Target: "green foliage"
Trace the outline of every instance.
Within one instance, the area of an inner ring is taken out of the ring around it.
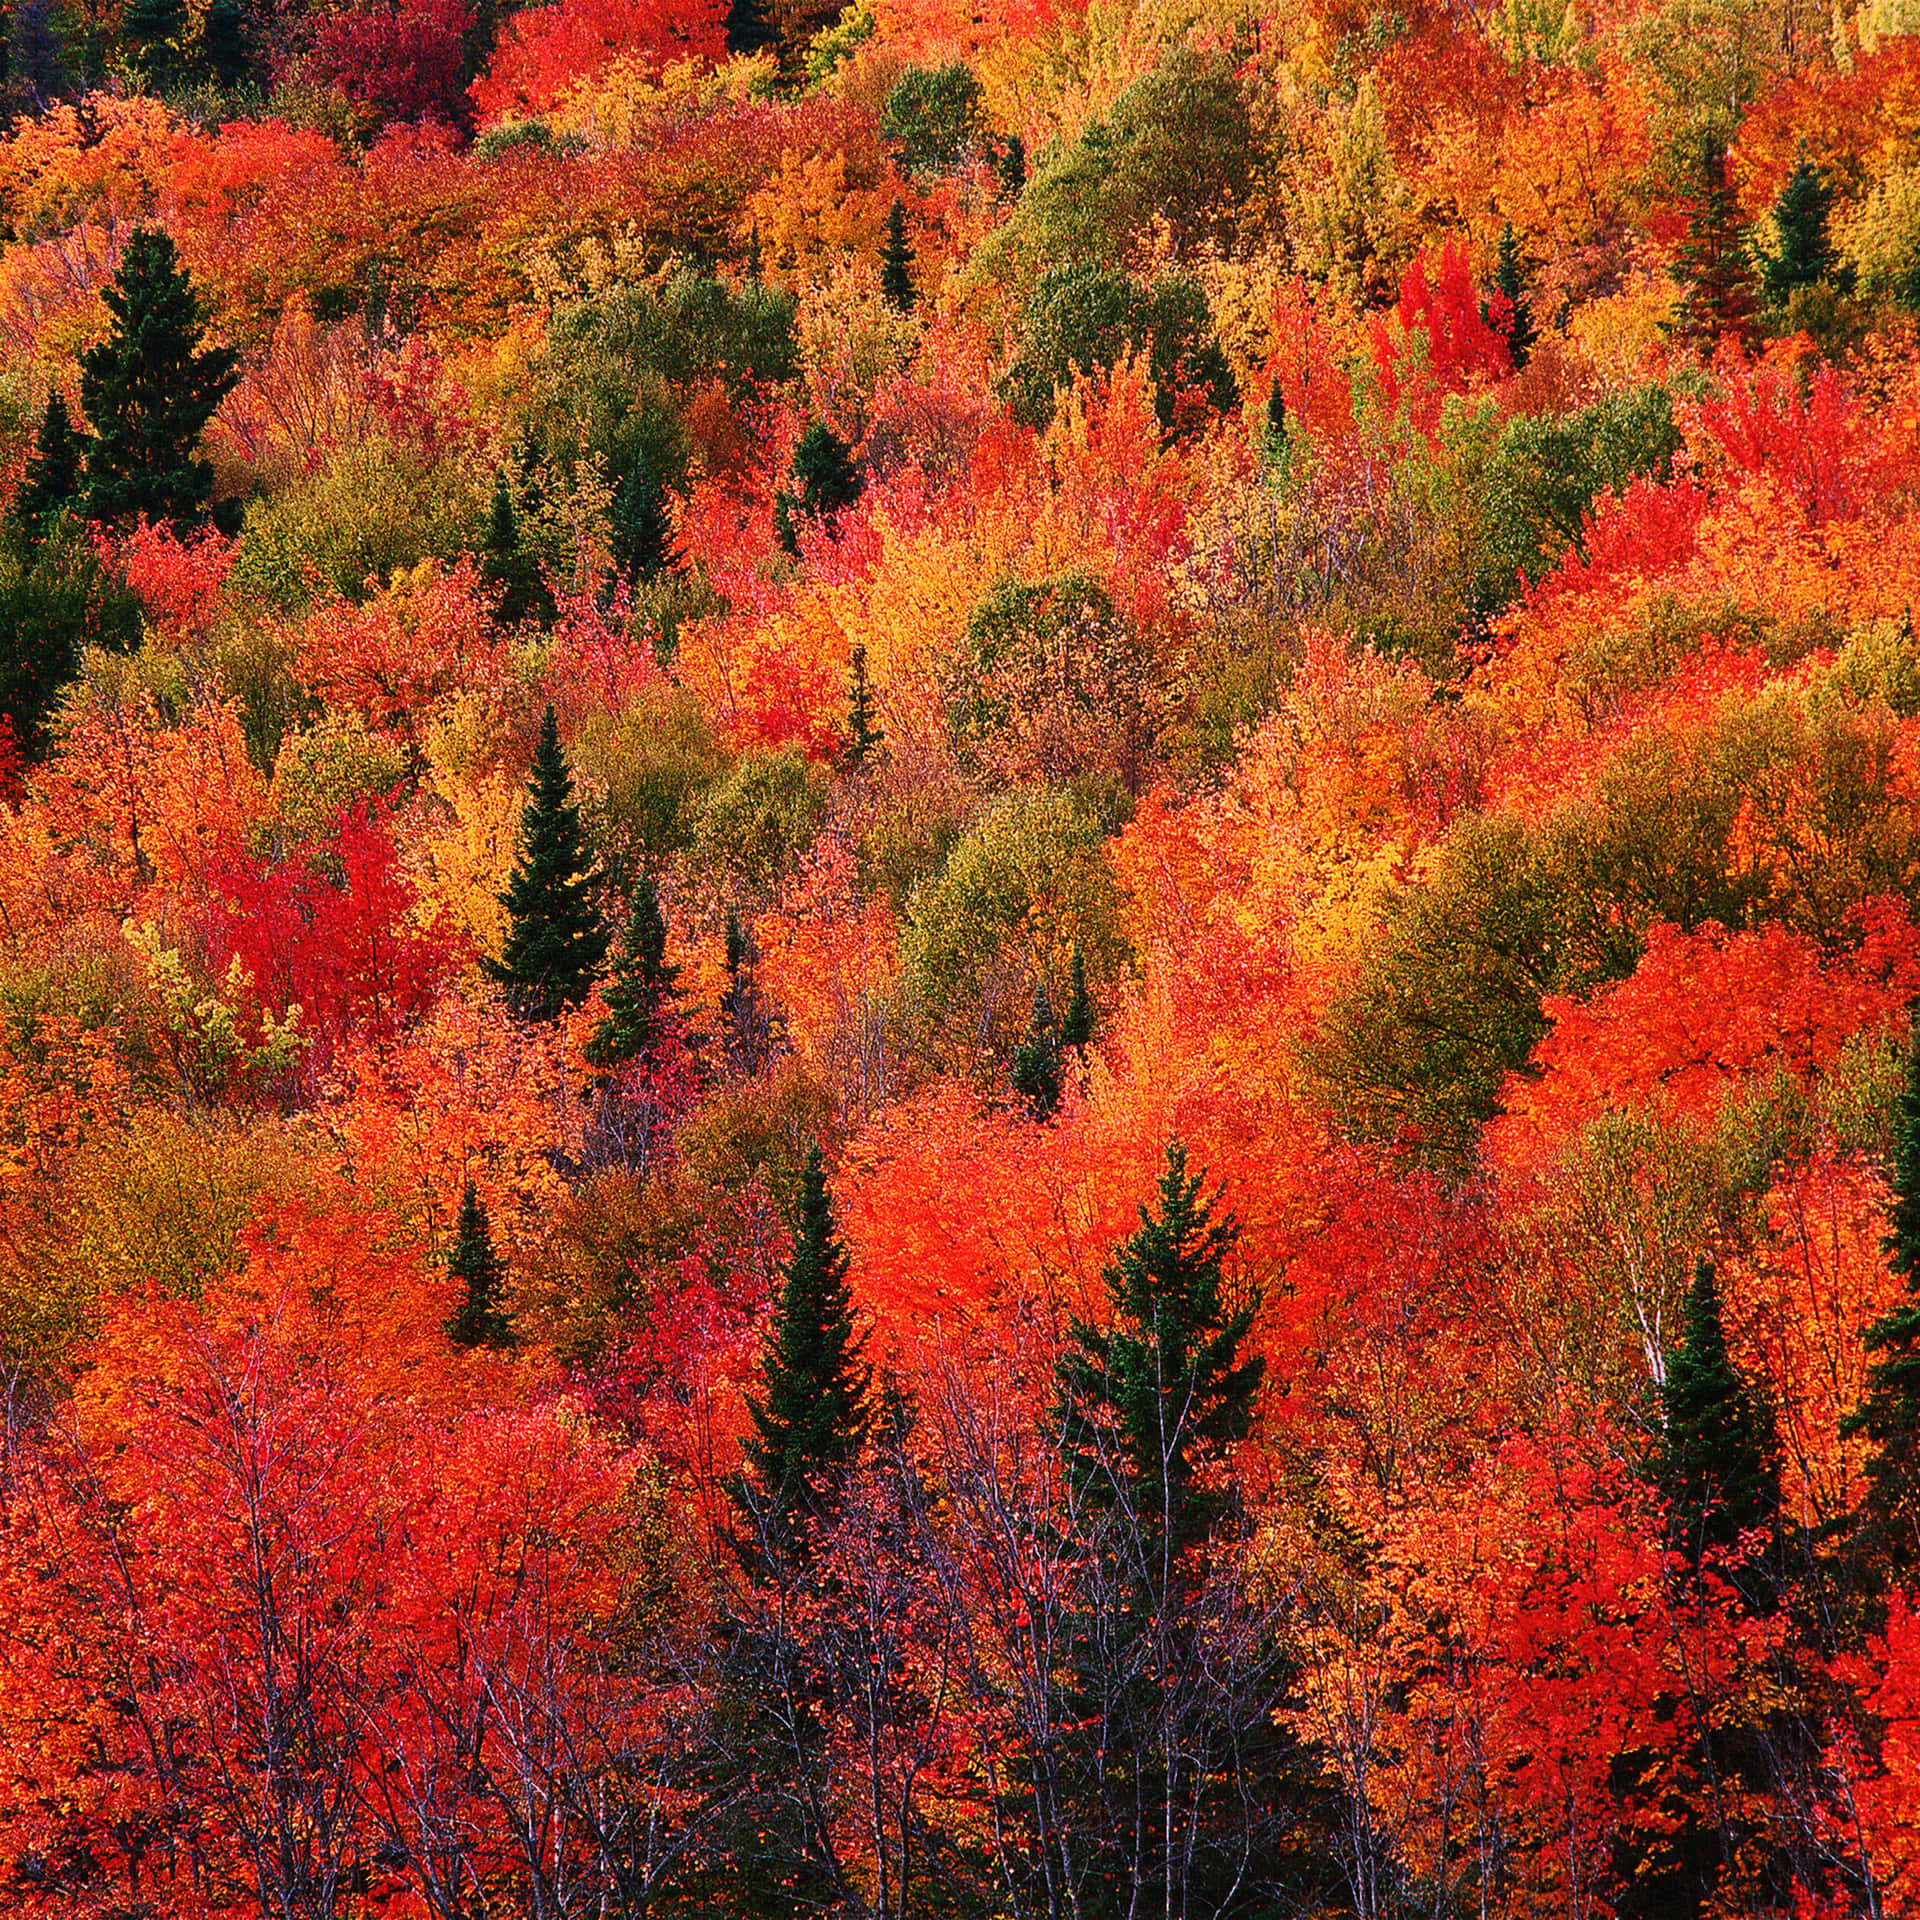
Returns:
[[[896,196],[889,211],[883,244],[880,253],[882,295],[900,313],[910,312],[915,304],[915,291],[910,270],[914,257],[914,251],[906,235],[904,203]]]
[[[643,446],[635,449],[611,497],[608,514],[611,555],[623,578],[633,583],[654,576],[672,565],[672,531],[665,504],[665,491]]]
[[[601,993],[606,1012],[589,1037],[582,1052],[588,1064],[602,1071],[648,1054],[662,1039],[664,1014],[672,1007],[679,968],[666,960],[667,925],[651,875],[643,874],[634,891],[620,948]]]
[[[1044,982],[1036,982],[1028,1030],[1015,1050],[1010,1065],[1009,1082],[1012,1092],[1023,1102],[1034,1119],[1043,1122],[1051,1118],[1058,1107],[1062,1091],[1062,1052],[1054,1024]]]
[[[1214,411],[1225,412],[1238,403],[1237,385],[1216,340],[1204,292],[1192,276],[1173,272],[1146,286],[1118,273],[1085,264],[1066,264],[1049,269],[1036,286],[1021,317],[1019,353],[1001,381],[1016,420],[1040,428],[1053,417],[1056,391],[1075,375],[1105,372],[1125,355],[1146,350],[1155,389],[1156,414],[1163,428],[1172,426],[1181,391],[1195,388]]]
[[[61,515],[84,507],[82,496],[87,449],[86,438],[75,431],[63,394],[57,387],[50,392],[34,446],[13,503],[12,517],[29,543],[38,542]]]
[[[826,808],[825,780],[800,752],[790,748],[746,756],[706,794],[694,836],[693,863],[716,881],[724,878],[726,892],[756,899],[768,897],[813,842]]]
[[[592,898],[600,875],[581,828],[570,774],[560,748],[556,716],[551,705],[545,711],[520,822],[517,863],[500,900],[510,923],[501,958],[484,962],[487,974],[502,986],[515,1013],[528,1019],[548,1019],[585,998],[605,958],[610,939]]]
[[[936,173],[957,167],[982,131],[981,88],[965,64],[954,62],[935,69],[909,67],[893,85],[884,104],[879,127],[884,138],[899,143],[902,163],[909,173]]]
[[[910,1000],[954,1062],[974,1064],[984,1052],[1005,1059],[1020,1037],[1035,982],[1055,980],[1076,943],[1084,951],[1086,969],[1096,980],[1110,978],[1130,962],[1121,891],[1108,860],[1099,824],[1065,794],[1043,789],[1009,794],[994,802],[953,850],[943,871],[913,888],[902,943],[903,974]]]
[[[1584,518],[1603,489],[1621,493],[1638,475],[1666,478],[1681,444],[1669,388],[1657,384],[1607,394],[1579,411],[1565,415],[1516,416],[1501,431],[1481,482],[1482,555],[1478,591],[1482,605],[1497,605],[1512,597],[1521,576],[1535,582],[1584,538]]]
[[[492,595],[497,616],[504,624],[516,626],[532,618],[550,622],[555,608],[535,557],[522,538],[505,470],[497,474],[486,526],[478,554],[480,577]]]
[[[1686,1299],[1681,1341],[1668,1358],[1662,1387],[1663,1441],[1659,1471],[1675,1541],[1697,1567],[1709,1549],[1733,1549],[1741,1534],[1777,1522],[1780,1499],[1777,1452],[1771,1417],[1733,1365],[1727,1353],[1714,1267],[1702,1259]]]
[[[697,696],[688,689],[663,684],[637,694],[622,713],[593,712],[584,718],[572,744],[575,765],[595,792],[583,810],[609,876],[623,885],[641,871],[659,866],[691,843],[699,821],[701,796],[726,770],[726,758]]]
[[[804,1556],[803,1522],[829,1510],[837,1483],[860,1456],[869,1429],[871,1373],[863,1358],[864,1337],[855,1326],[847,1254],[838,1239],[823,1157],[816,1144],[805,1162],[793,1251],[761,1361],[761,1388],[746,1401],[753,1430],[745,1445],[745,1463],[730,1488],[742,1522],[738,1544],[750,1569]]]
[[[196,455],[201,432],[239,377],[239,355],[232,349],[204,347],[202,308],[168,234],[145,226],[131,234],[104,299],[114,322],[108,337],[80,357],[80,403],[93,435],[87,462],[88,511],[94,519],[114,521],[137,515],[188,525],[200,518],[213,492],[213,469]]]
[[[865,643],[856,643],[850,660],[847,724],[842,760],[848,771],[858,771],[871,761],[884,743],[884,736],[875,719]]]
[[[811,422],[797,442],[790,469],[791,489],[782,489],[776,496],[776,528],[781,544],[796,558],[799,550],[794,514],[810,520],[828,520],[856,502],[864,488],[864,477],[854,464],[850,449],[825,422],[817,419]]]
[[[328,715],[283,740],[273,771],[273,796],[278,819],[295,836],[317,836],[329,832],[345,807],[391,796],[405,782],[410,764],[405,750],[387,737],[370,732],[359,715]]]
[[[1695,207],[1675,265],[1686,289],[1681,309],[1681,336],[1708,354],[1723,335],[1744,343],[1752,332],[1755,315],[1754,278],[1738,204],[1730,178],[1724,140],[1711,129],[1701,135]]]
[[[86,647],[128,652],[139,645],[142,620],[138,601],[117,577],[102,566],[80,524],[56,521],[44,539],[30,549],[0,546],[0,710],[28,758],[36,757],[45,747],[47,723],[60,689],[74,677]]]
[[[488,1218],[470,1178],[465,1184],[453,1246],[447,1261],[448,1276],[463,1286],[463,1296],[447,1326],[448,1338],[454,1345],[465,1348],[505,1349],[513,1344],[513,1331],[502,1306],[506,1276],[505,1269],[494,1248]]]
[[[1834,194],[1818,167],[1803,157],[1786,183],[1773,211],[1778,247],[1764,262],[1761,280],[1768,301],[1784,304],[1795,292],[1831,278],[1837,265],[1828,229]]]
[[[853,0],[832,25],[815,34],[809,44],[805,62],[805,75],[809,88],[816,87],[874,36],[878,24],[865,0]]]
[[[1505,304],[1505,336],[1512,365],[1517,370],[1527,365],[1537,333],[1531,310],[1530,294],[1513,225],[1510,220],[1504,224],[1497,257],[1494,290]]]

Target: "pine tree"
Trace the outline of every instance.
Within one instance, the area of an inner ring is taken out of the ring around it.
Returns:
[[[1686,1299],[1681,1343],[1669,1359],[1662,1391],[1663,1437],[1660,1477],[1668,1500],[1675,1542],[1697,1566],[1709,1548],[1730,1549],[1742,1533],[1774,1524],[1779,1512],[1778,1472],[1771,1418],[1730,1361],[1726,1346],[1714,1268],[1702,1260]]]
[[[1012,1091],[1025,1103],[1034,1120],[1045,1122],[1057,1111],[1062,1091],[1062,1062],[1059,1039],[1053,1025],[1049,1001],[1044,984],[1036,982],[1028,1027],[1012,1058],[1009,1076]]]
[[[524,545],[505,471],[496,474],[496,481],[479,557],[481,578],[494,594],[498,619],[515,626],[533,616],[545,621],[552,617],[553,605],[534,559]]]
[[[1060,1025],[1059,1042],[1062,1050],[1082,1051],[1092,1040],[1094,1031],[1094,1013],[1087,987],[1083,952],[1077,940],[1073,946],[1070,967],[1068,1004]]]
[[[505,988],[509,1004],[521,1018],[546,1019],[584,1000],[611,944],[591,898],[599,876],[572,797],[572,779],[560,747],[556,716],[550,705],[544,715],[519,828],[518,859],[507,888],[499,897],[510,921],[501,959],[486,962],[488,974]]]
[[[1916,1035],[1909,1057],[1906,1081],[1896,1106],[1891,1207],[1884,1250],[1892,1271],[1904,1281],[1907,1297],[1871,1325],[1864,1335],[1864,1348],[1872,1356],[1861,1404],[1842,1422],[1842,1435],[1866,1435],[1873,1449],[1865,1465],[1867,1491],[1855,1524],[1859,1542],[1898,1575],[1920,1566],[1920,1035]]]
[[[213,490],[213,468],[195,453],[208,421],[239,377],[239,354],[227,347],[204,347],[201,306],[169,236],[158,228],[139,228],[130,236],[105,300],[114,322],[109,338],[88,350],[80,360],[81,408],[94,434],[88,453],[87,489],[90,517],[108,522],[138,514],[184,526],[200,518]]]
[[[1773,211],[1779,239],[1779,250],[1765,260],[1762,285],[1769,301],[1782,305],[1796,290],[1818,284],[1833,276],[1835,261],[1828,230],[1833,194],[1820,169],[1803,157],[1789,178]]]
[[[722,991],[721,1008],[724,1024],[724,1046],[730,1071],[744,1078],[754,1078],[772,1057],[775,1038],[773,1015],[756,982],[760,954],[756,941],[731,908],[724,923],[724,957],[728,983]]]
[[[588,1064],[603,1071],[648,1054],[661,1039],[663,1014],[671,1006],[680,969],[666,959],[667,925],[651,875],[643,875],[635,888],[620,951],[601,996],[607,1012],[589,1037],[583,1052]]]
[[[209,0],[202,29],[201,56],[216,82],[223,88],[237,88],[247,76],[249,65],[241,0]]]
[[[1682,310],[1683,336],[1709,352],[1722,335],[1744,344],[1752,334],[1756,308],[1753,284],[1737,202],[1729,177],[1724,143],[1711,130],[1702,136],[1698,200],[1677,265],[1687,287]]]
[[[871,1373],[863,1358],[864,1337],[855,1327],[847,1256],[838,1239],[823,1157],[817,1145],[809,1151],[803,1174],[797,1229],[780,1300],[761,1360],[761,1390],[746,1402],[753,1430],[745,1445],[745,1463],[731,1490],[743,1524],[739,1542],[746,1565],[759,1569],[771,1558],[804,1558],[804,1521],[829,1511],[836,1483],[856,1462],[868,1436]]]
[[[653,577],[667,567],[671,560],[671,533],[663,489],[643,451],[636,453],[609,502],[610,551],[621,576],[630,582]]]
[[[867,764],[882,744],[884,736],[874,721],[867,652],[863,642],[855,646],[851,655],[848,714],[844,763],[849,770],[858,770]]]
[[[64,397],[57,387],[49,395],[33,453],[28,462],[13,507],[13,515],[30,545],[38,542],[61,514],[80,507],[87,441],[74,430]]]
[[[759,0],[730,0],[724,28],[726,52],[731,56],[752,55],[774,43],[776,37],[766,22],[765,10]]]
[[[124,40],[151,84],[168,79],[177,65],[180,45],[186,35],[187,15],[183,0],[129,0],[121,23]]]
[[[1231,1217],[1216,1218],[1199,1176],[1188,1176],[1186,1149],[1176,1138],[1167,1147],[1156,1212],[1140,1209],[1141,1226],[1103,1271],[1113,1324],[1100,1328],[1076,1316],[1058,1370],[1054,1421],[1073,1481],[1097,1507],[1126,1513],[1146,1544],[1140,1562],[1162,1593],[1174,1559],[1204,1541],[1230,1503],[1222,1490],[1202,1483],[1201,1468],[1247,1434],[1265,1362],[1245,1351],[1259,1302],[1253,1297],[1231,1310],[1224,1301],[1222,1262],[1239,1237]]]
[[[1280,382],[1276,379],[1270,388],[1264,414],[1262,454],[1265,460],[1281,461],[1286,453],[1288,421],[1286,402]]]
[[[1517,370],[1527,365],[1537,332],[1531,316],[1529,294],[1513,226],[1509,220],[1504,226],[1497,257],[1494,287],[1505,306],[1505,335],[1512,365]]]
[[[49,0],[17,0],[11,9],[6,54],[7,100],[34,115],[50,103],[63,85],[59,43],[56,39]]]
[[[812,519],[827,519],[855,503],[863,490],[864,482],[852,460],[851,451],[824,421],[816,420],[807,427],[796,447],[789,471],[796,491],[782,491],[777,498],[776,524],[783,546],[797,557],[798,545],[792,517],[795,512]]]
[[[493,1246],[488,1218],[470,1178],[465,1184],[454,1243],[446,1266],[450,1277],[463,1283],[464,1295],[447,1327],[448,1339],[458,1347],[502,1349],[513,1344],[512,1328],[501,1306],[506,1276],[504,1267]]]
[[[895,197],[886,222],[885,239],[880,252],[882,294],[897,311],[905,314],[913,309],[916,296],[910,270],[915,254],[906,234],[904,205],[901,198]]]

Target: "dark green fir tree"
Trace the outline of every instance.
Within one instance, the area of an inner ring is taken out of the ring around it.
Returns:
[[[1288,416],[1284,393],[1277,378],[1271,386],[1263,417],[1262,442],[1262,455],[1265,460],[1277,462],[1284,460],[1288,439]]]
[[[1877,1567],[1904,1576],[1920,1565],[1920,1035],[1915,1038],[1895,1112],[1891,1207],[1884,1249],[1892,1271],[1903,1281],[1906,1297],[1869,1327],[1863,1343],[1871,1358],[1862,1401],[1841,1425],[1843,1435],[1866,1435],[1872,1449],[1864,1467],[1867,1489],[1856,1522],[1856,1541]]]
[[[1681,333],[1690,342],[1709,354],[1722,337],[1745,345],[1753,333],[1756,310],[1754,279],[1736,197],[1729,177],[1725,144],[1710,130],[1702,136],[1695,207],[1677,265],[1686,290],[1682,305]]]
[[[453,1247],[446,1266],[450,1277],[462,1284],[464,1293],[446,1329],[451,1343],[466,1348],[504,1349],[513,1343],[512,1329],[503,1308],[506,1271],[493,1245],[488,1217],[477,1196],[471,1178],[465,1184]]]
[[[131,234],[104,298],[113,323],[108,337],[80,357],[80,404],[93,436],[88,452],[87,487],[90,517],[110,522],[138,515],[184,527],[200,519],[213,492],[213,468],[196,453],[201,433],[239,376],[239,355],[231,348],[204,346],[204,315],[170,237],[160,229],[142,227]]]
[[[510,1008],[521,1018],[546,1019],[584,1000],[603,965],[610,941],[593,900],[599,875],[574,802],[572,777],[560,748],[556,716],[550,705],[543,719],[520,822],[517,863],[500,900],[508,915],[508,931],[500,960],[485,963],[489,975],[504,988]]]
[[[1530,294],[1514,229],[1510,221],[1504,225],[1496,262],[1494,290],[1501,300],[1504,319],[1504,333],[1513,367],[1518,370],[1527,364],[1537,333],[1530,311]]]
[[[1834,274],[1835,260],[1828,227],[1834,196],[1820,169],[1802,156],[1773,209],[1779,247],[1763,264],[1763,287],[1768,301],[1783,305],[1795,291],[1827,281]]]
[[[1062,1093],[1063,1064],[1059,1036],[1053,1023],[1049,999],[1044,983],[1036,982],[1027,1030],[1014,1052],[1009,1069],[1010,1087],[1036,1121],[1045,1122],[1057,1111]]]
[[[1697,1566],[1709,1549],[1731,1550],[1742,1535],[1774,1526],[1779,1514],[1778,1464],[1771,1416],[1733,1365],[1727,1350],[1714,1267],[1701,1260],[1685,1302],[1680,1343],[1668,1359],[1662,1393],[1663,1437],[1659,1476],[1668,1501],[1674,1542]]]
[[[869,764],[882,745],[884,736],[875,721],[866,647],[861,642],[853,649],[850,666],[847,726],[843,763],[849,770],[856,771]]]
[[[498,472],[479,555],[480,578],[494,595],[498,619],[515,626],[530,618],[551,619],[554,608],[537,565],[523,539],[505,471]]]
[[[226,89],[236,88],[247,78],[250,64],[246,43],[244,14],[240,0],[210,0],[203,23],[201,43],[201,58],[216,83]]]
[[[816,1144],[809,1152],[803,1173],[795,1241],[761,1364],[761,1389],[747,1397],[752,1430],[745,1445],[745,1463],[732,1484],[742,1561],[752,1570],[774,1560],[804,1559],[804,1523],[829,1511],[837,1485],[860,1457],[869,1430],[871,1373],[864,1359],[864,1336],[855,1325],[847,1255],[838,1238],[822,1153]]]
[[[130,0],[123,15],[122,30],[127,49],[151,85],[165,82],[175,74],[187,27],[187,12],[182,0]]]
[[[1094,1012],[1087,986],[1083,952],[1077,940],[1072,949],[1067,1007],[1061,1021],[1059,1043],[1063,1051],[1081,1051],[1092,1041],[1094,1030]]]
[[[672,1005],[680,969],[666,958],[668,928],[651,875],[643,875],[634,890],[622,942],[601,995],[606,1012],[589,1037],[583,1050],[587,1063],[603,1072],[653,1051],[663,1037],[665,1017]]]
[[[74,430],[64,396],[57,388],[50,393],[35,444],[14,503],[13,515],[29,545],[36,544],[63,513],[80,510],[87,450],[85,439]]]
[[[636,452],[608,503],[611,556],[623,578],[632,583],[654,577],[670,565],[672,532],[666,509],[664,490],[644,452]]]
[[[906,234],[905,211],[902,199],[895,197],[885,225],[885,236],[880,252],[882,294],[895,309],[902,313],[910,312],[915,304],[916,294],[910,270],[915,254]]]
[[[796,557],[799,551],[794,516],[824,521],[855,503],[863,490],[864,481],[853,461],[850,449],[824,421],[815,420],[806,428],[796,447],[790,467],[791,491],[784,490],[776,496],[776,530],[784,548]]]

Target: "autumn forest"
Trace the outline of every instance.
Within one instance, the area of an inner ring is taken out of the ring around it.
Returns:
[[[1897,1920],[1920,1910],[1920,18],[1914,0],[9,0],[5,0],[0,112],[0,1910],[46,1920],[827,1920]]]

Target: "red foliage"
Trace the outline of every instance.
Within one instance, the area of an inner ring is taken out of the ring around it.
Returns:
[[[713,62],[725,56],[725,7],[716,0],[552,0],[551,4],[528,8],[513,16],[486,75],[472,86],[473,99],[486,119],[537,114],[560,99],[573,84],[597,72],[617,57],[638,58],[654,68],[687,57]]]
[[[1404,406],[1410,423],[1429,438],[1436,431],[1444,399],[1503,379],[1512,370],[1506,343],[1484,315],[1464,245],[1449,242],[1441,247],[1433,278],[1428,273],[1428,256],[1417,257],[1404,274],[1396,311],[1397,333],[1378,315],[1370,323],[1370,347],[1383,403],[1389,414]]]
[[[473,28],[473,15],[463,0],[375,0],[322,18],[312,61],[317,78],[340,88],[355,105],[383,122],[436,119],[452,126],[464,125],[467,104],[463,84],[465,38]]]
[[[118,560],[129,584],[142,601],[149,622],[163,639],[174,645],[205,636],[217,614],[235,547],[212,527],[184,541],[167,524],[142,522],[118,542]]]

